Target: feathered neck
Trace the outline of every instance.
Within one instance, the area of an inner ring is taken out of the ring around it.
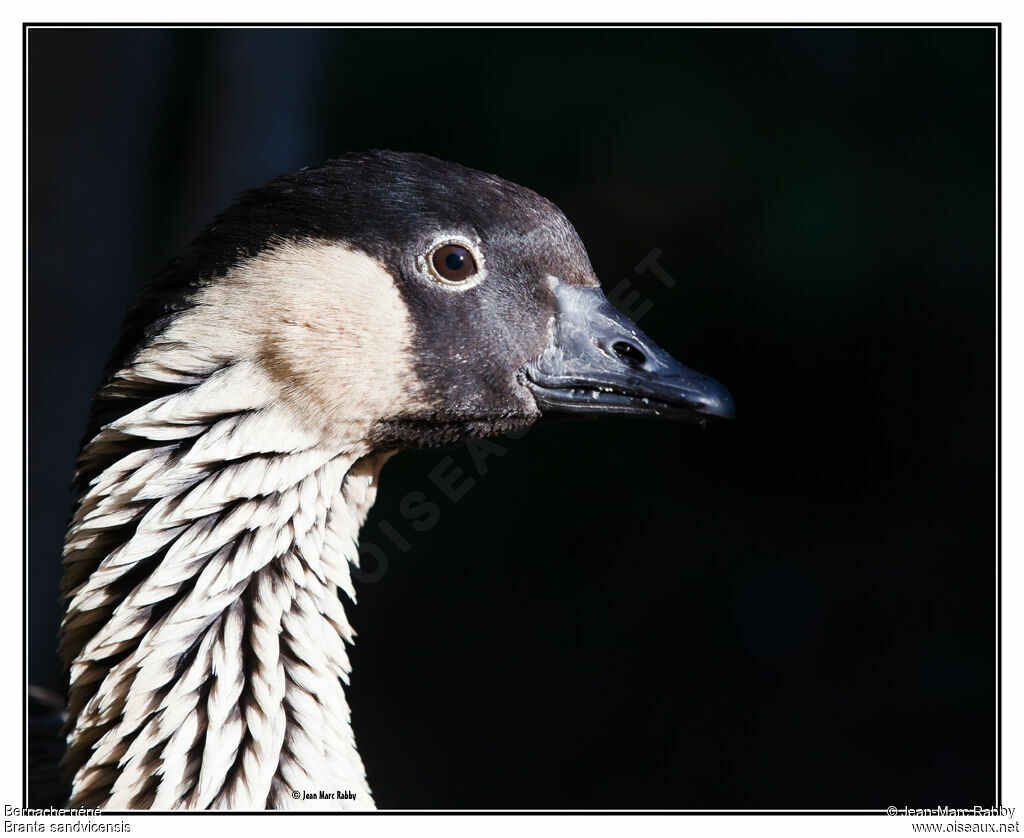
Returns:
[[[79,464],[81,490],[66,538],[63,591],[67,607],[60,648],[70,672],[67,768],[73,774],[72,805],[106,808],[371,808],[373,803],[353,738],[344,688],[350,668],[344,643],[354,638],[338,596],[339,588],[355,601],[348,563],[357,561],[356,537],[376,492],[377,473],[387,455],[371,452],[356,430],[329,443],[296,421],[282,403],[273,380],[254,362],[197,361],[185,346],[163,347],[159,362],[141,358],[113,378],[97,397],[114,419],[84,446]],[[322,791],[354,794],[307,800]]]

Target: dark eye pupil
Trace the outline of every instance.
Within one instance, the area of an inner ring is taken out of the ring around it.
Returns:
[[[450,244],[439,248],[435,251],[432,257],[433,268],[437,275],[446,281],[457,282],[464,281],[475,274],[477,270],[473,255],[467,248],[454,244]]]

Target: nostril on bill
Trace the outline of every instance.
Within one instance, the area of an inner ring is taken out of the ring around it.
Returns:
[[[629,342],[623,341],[617,341],[612,346],[613,352],[624,362],[635,368],[641,368],[646,362],[646,356],[641,350]]]

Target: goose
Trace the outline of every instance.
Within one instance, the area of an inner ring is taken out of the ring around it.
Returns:
[[[348,646],[355,638],[340,595],[356,602],[351,569],[358,564],[358,533],[376,494],[381,468],[398,450],[459,445],[468,440],[523,430],[542,419],[624,414],[703,423],[733,416],[733,401],[723,385],[676,362],[606,300],[575,229],[554,203],[499,177],[419,154],[378,151],[346,155],[277,179],[242,195],[145,289],[131,308],[93,405],[75,473],[75,502],[64,545],[60,652],[69,677],[64,765],[73,806],[107,809],[201,809],[375,808],[350,723]]]

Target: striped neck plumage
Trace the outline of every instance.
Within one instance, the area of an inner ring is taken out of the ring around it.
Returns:
[[[376,493],[377,475],[386,455],[373,453],[356,431],[327,444],[322,434],[303,428],[283,403],[277,383],[254,361],[199,361],[180,345],[164,347],[159,361],[142,358],[113,377],[98,396],[98,404],[114,416],[83,449],[79,464],[80,493],[65,542],[63,592],[67,606],[60,647],[70,673],[67,769],[73,778],[71,805],[118,809],[157,808],[371,808],[373,803],[353,737],[344,687],[350,670],[345,643],[354,639],[337,591],[355,600],[348,563],[357,562],[356,536]]]

